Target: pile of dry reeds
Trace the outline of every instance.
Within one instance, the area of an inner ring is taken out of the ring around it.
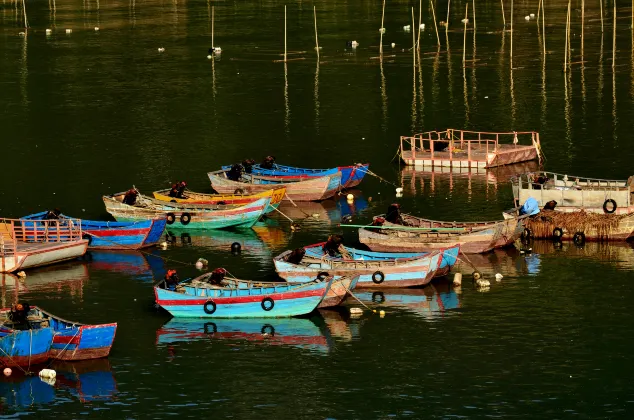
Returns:
[[[595,237],[598,239],[609,239],[610,235],[618,226],[624,215],[588,213],[583,210],[569,213],[556,211],[543,211],[533,217],[528,218],[525,223],[525,227],[530,230],[534,238],[541,239],[545,239],[552,238],[555,228],[561,228],[565,234],[573,235],[578,232],[582,232],[587,236]]]

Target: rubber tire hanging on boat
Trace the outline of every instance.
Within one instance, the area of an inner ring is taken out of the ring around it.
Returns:
[[[379,271],[377,271],[372,274],[372,281],[376,284],[381,284],[385,280],[385,276],[383,272]]]
[[[561,239],[563,235],[563,229],[558,227],[557,227],[553,229],[553,234],[552,232],[553,239],[558,241],[561,240]]]
[[[237,188],[234,192],[234,194],[243,194],[245,193],[243,189],[241,188]]]
[[[275,334],[275,330],[273,326],[269,324],[264,324],[261,330],[261,334],[267,334],[271,336],[274,336]]]
[[[385,297],[383,293],[384,292],[376,291],[372,293],[372,302],[375,303],[384,303],[385,301]]]
[[[175,215],[174,213],[168,213],[166,214],[167,224],[169,225],[173,224],[175,221],[176,220]]]
[[[261,306],[264,311],[269,311],[273,309],[275,305],[275,303],[273,299],[269,297],[265,297],[261,302]],[[265,302],[270,302],[270,306],[268,308],[265,304]]]
[[[182,213],[180,217],[180,221],[182,225],[187,225],[189,224],[191,220],[191,216],[189,213],[185,212],[186,213]]]
[[[87,233],[85,233],[82,235],[82,239],[88,240],[88,246],[92,246],[93,236]]]
[[[615,212],[617,208],[617,205],[615,200],[611,199],[606,199],[603,205],[603,209],[606,214],[611,214]],[[612,205],[612,209],[610,210],[608,210],[608,204],[611,203]]]
[[[170,200],[171,203],[175,203],[178,202],[174,199]]]
[[[585,234],[582,232],[576,232],[573,237],[573,241],[575,245],[579,246],[583,246],[585,244],[586,240]]]
[[[327,272],[322,272],[324,271],[317,273],[317,279],[322,280],[324,280],[329,277],[329,273]]]
[[[213,314],[216,310],[216,303],[210,300],[204,303],[206,304],[203,305],[203,309],[206,314]],[[210,309],[209,310],[208,305],[212,305],[212,309]]]
[[[213,334],[217,333],[217,325],[213,322],[209,322],[204,324],[204,333],[207,334]],[[211,331],[209,331],[209,327],[212,326]]]

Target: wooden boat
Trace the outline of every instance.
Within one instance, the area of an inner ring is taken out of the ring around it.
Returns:
[[[317,178],[297,178],[291,181],[278,177],[266,177],[247,174],[242,175],[241,181],[234,181],[227,178],[226,171],[221,170],[208,173],[212,188],[222,194],[241,193],[254,194],[274,188],[286,187],[286,193],[285,198],[295,201],[318,201],[327,199],[334,196],[340,190],[341,172]]]
[[[37,307],[31,307],[31,311],[29,312],[28,321],[33,325],[37,323],[41,328],[50,327],[54,330],[55,334],[50,350],[50,358],[54,359],[71,361],[93,359],[105,357],[109,355],[114,339],[117,327],[117,323],[102,324],[94,325],[88,325],[72,321],[68,321],[45,311]]]
[[[0,219],[0,255],[1,261],[0,272],[13,272],[72,259],[82,256],[86,252],[89,240],[82,239],[83,232],[79,221],[71,219],[64,221],[50,220],[43,223],[39,221],[29,221],[17,219]]]
[[[207,207],[202,208],[195,204],[189,205],[162,202],[158,200],[147,200],[140,197],[134,207],[123,203],[124,192],[109,196],[104,196],[103,200],[107,210],[117,221],[126,221],[147,220],[162,217],[167,219],[166,223],[171,228],[196,229],[218,229],[230,227],[240,227],[251,228],[266,211],[271,200],[270,196],[242,206],[224,205],[218,205],[211,209]],[[156,204],[157,201],[162,204]]]
[[[634,191],[634,177],[624,180],[612,180],[588,178],[543,171],[525,173],[511,178],[511,182],[516,206],[524,203],[530,198],[534,198],[540,207],[553,200],[557,202],[556,211],[573,212],[581,210],[588,212],[606,214],[628,214],[634,212],[634,203],[632,203],[632,195]]]
[[[403,253],[395,254],[363,251],[348,247],[344,247],[351,258],[333,257],[323,251],[324,242],[304,247],[305,254],[299,263],[293,263],[288,261],[294,251],[288,250],[274,258],[275,267],[279,276],[289,281],[309,281],[322,273],[336,277],[352,273],[358,273],[360,278],[356,288],[380,288],[421,286],[427,284],[438,274],[447,274],[450,268],[456,261],[459,250],[459,245],[446,249],[441,249],[428,253]]]
[[[496,248],[501,248],[512,244],[522,235],[525,216],[510,216],[506,220],[485,222],[457,222],[435,221],[405,214],[401,214],[404,225],[398,225],[387,222],[377,222],[383,224],[376,226],[364,226],[359,229],[359,241],[374,251],[385,252],[420,252],[436,250],[459,244],[462,252],[475,254],[488,252]],[[380,218],[375,218],[376,222]]]
[[[330,350],[331,344],[324,328],[320,327],[313,321],[314,318],[255,318],[203,320],[192,318],[172,318],[156,332],[156,346],[203,340],[217,340],[246,342],[258,345],[262,344],[298,348],[321,353],[326,353]]]
[[[176,317],[227,318],[286,317],[304,315],[313,311],[322,301],[327,294],[334,279],[317,279],[311,282],[294,285],[285,283],[273,284],[260,287],[255,284],[248,288],[228,288],[216,289],[208,287],[200,288],[186,285],[177,291],[154,287],[156,303]]]
[[[348,166],[343,166],[326,169],[315,169],[303,168],[274,164],[272,169],[263,168],[260,164],[254,164],[250,168],[247,172],[254,175],[279,177],[288,179],[322,177],[328,175],[332,175],[338,172],[342,174],[340,183],[343,188],[351,188],[359,185],[369,168],[369,164],[359,164]],[[222,170],[227,171],[231,169],[231,165],[222,166]]]
[[[308,280],[302,281],[282,283],[278,282],[256,282],[229,277],[224,277],[220,285],[216,285],[212,284],[208,281],[213,273],[206,273],[191,280],[181,285],[189,285],[198,288],[208,288],[220,290],[228,288],[237,289],[249,289],[255,287],[274,287],[284,283],[293,286],[298,286],[308,281],[312,281],[319,276],[316,274]],[[318,306],[318,308],[325,308],[337,306],[343,302],[350,294],[351,291],[356,287],[359,277],[351,270],[347,276],[339,277],[333,281],[325,297]]]
[[[10,322],[5,322],[0,328],[0,366],[5,367],[27,367],[44,363],[49,359],[49,353],[55,332],[49,327],[45,328],[13,329],[13,324]],[[4,309],[0,311],[0,317],[7,318],[8,309]]]
[[[94,221],[74,219],[64,215],[59,215],[61,221],[76,220],[80,223],[84,238],[88,240],[88,249],[114,249],[112,250],[138,249],[144,248],[156,245],[161,240],[166,224],[166,219],[162,217],[153,219],[133,222],[126,222]],[[23,220],[44,220],[48,212],[42,212],[30,215],[20,218]]]
[[[281,187],[260,192],[252,195],[244,194],[214,194],[198,193],[186,190],[182,198],[169,197],[170,189],[160,190],[153,193],[155,199],[162,201],[173,203],[195,204],[202,205],[216,205],[220,204],[231,205],[243,205],[252,203],[262,198],[271,197],[268,212],[274,211],[279,205],[284,198],[286,191],[286,187]]]
[[[444,131],[433,131],[417,134],[412,137],[401,136],[400,141],[400,154],[402,159],[407,165],[432,167],[436,166],[470,168],[489,168],[521,162],[539,159],[541,162],[542,154],[538,132],[509,132],[495,133],[448,129]]]

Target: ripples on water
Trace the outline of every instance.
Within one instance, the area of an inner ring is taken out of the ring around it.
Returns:
[[[104,217],[100,195],[136,185],[146,193],[183,178],[196,190],[207,190],[206,171],[229,162],[274,153],[280,162],[318,167],[369,160],[375,172],[405,189],[401,204],[406,211],[437,219],[496,220],[512,203],[508,176],[535,168],[530,164],[473,173],[418,171],[389,164],[401,134],[451,127],[501,131],[531,129],[540,131],[548,169],[588,176],[627,178],[633,155],[630,145],[631,91],[629,10],[619,10],[616,72],[611,69],[611,27],[601,37],[596,5],[586,5],[585,68],[575,64],[566,77],[561,70],[565,5],[547,5],[547,57],[544,63],[536,23],[521,20],[535,5],[515,4],[514,71],[509,70],[510,33],[501,34],[499,2],[478,7],[477,50],[469,32],[466,56],[477,60],[463,69],[459,24],[465,5],[452,1],[451,32],[440,31],[442,50],[437,54],[428,3],[424,1],[421,64],[412,78],[411,35],[399,29],[411,20],[408,1],[387,2],[385,44],[396,42],[381,64],[376,58],[380,6],[371,2],[316,4],[322,53],[319,66],[313,55],[312,3],[289,4],[289,49],[307,51],[286,66],[273,62],[282,50],[281,2],[215,3],[216,44],[223,47],[222,57],[207,61],[211,12],[206,2],[27,2],[31,29],[21,38],[20,5],[10,0],[0,4],[0,123],[3,127],[4,169],[11,178],[0,191],[3,216],[18,216],[57,206],[76,217]],[[554,247],[550,242],[534,242],[531,255],[510,249],[470,258],[488,277],[501,272],[505,278],[485,292],[476,291],[468,280],[471,268],[459,265],[466,278],[461,289],[440,280],[423,289],[358,292],[358,296],[372,308],[388,312],[384,319],[368,311],[356,320],[343,311],[321,311],[303,319],[175,321],[153,307],[151,284],[174,266],[184,278],[198,273],[157,257],[193,263],[200,256],[240,277],[275,280],[271,258],[284,250],[324,240],[330,232],[344,232],[348,244],[356,243],[356,232],[338,227],[343,216],[352,215],[353,223],[366,223],[394,200],[394,186],[368,177],[351,206],[343,199],[280,208],[303,228],[291,233],[286,219],[276,214],[250,232],[167,232],[168,250],[118,253],[91,252],[82,260],[31,271],[26,279],[2,275],[2,305],[8,305],[19,296],[62,316],[90,323],[119,321],[115,345],[108,360],[52,366],[59,372],[55,386],[18,374],[0,381],[1,414],[75,417],[100,415],[115,418],[188,416],[305,418],[468,417],[622,417],[634,400],[630,379],[632,274],[634,251],[625,244]],[[581,61],[578,31],[573,29],[573,61]],[[362,43],[356,52],[344,50],[346,39]],[[228,252],[232,241],[243,245],[240,256]],[[43,33],[48,26],[55,30],[50,38]],[[572,25],[580,25],[576,10]]]

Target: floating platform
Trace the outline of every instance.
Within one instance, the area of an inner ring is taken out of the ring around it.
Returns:
[[[495,133],[448,129],[444,131],[433,131],[417,134],[412,137],[402,136],[400,140],[400,152],[401,158],[407,165],[424,167],[481,168],[490,168],[535,160],[541,160],[542,155],[538,132],[517,132]]]

